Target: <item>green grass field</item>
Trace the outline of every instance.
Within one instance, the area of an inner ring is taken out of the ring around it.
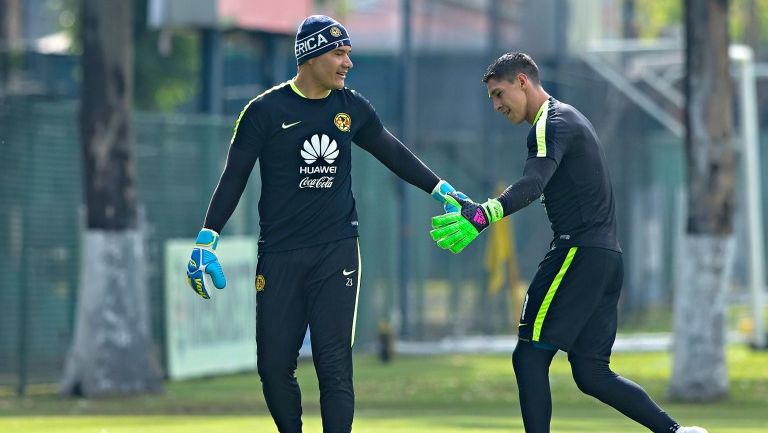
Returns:
[[[354,432],[384,433],[523,432],[511,362],[509,355],[464,355],[421,357],[401,357],[385,366],[369,355],[356,356],[355,369],[357,404]],[[97,400],[62,399],[50,393],[40,392],[23,399],[6,396],[0,398],[0,433],[195,433],[276,432],[261,395],[259,379],[253,373],[201,380],[169,383],[163,395]],[[612,363],[614,370],[640,383],[681,423],[703,425],[712,433],[768,433],[768,353],[758,353],[735,347],[728,352],[731,392],[727,401],[703,405],[669,403],[664,397],[670,368],[670,358],[666,353],[615,354]],[[612,409],[580,393],[573,383],[565,356],[558,355],[553,364],[551,379],[554,397],[553,433],[621,433],[646,432],[644,428],[625,419]],[[298,373],[303,392],[305,433],[321,433],[317,387],[311,362],[301,362]]]

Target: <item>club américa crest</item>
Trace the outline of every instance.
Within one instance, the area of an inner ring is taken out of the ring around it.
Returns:
[[[338,113],[334,119],[334,124],[337,128],[343,132],[349,132],[351,127],[351,118],[348,114],[344,113]]]
[[[330,33],[333,37],[338,38],[340,35],[341,37],[341,32],[339,28],[334,26],[335,27],[331,27],[330,32]]]

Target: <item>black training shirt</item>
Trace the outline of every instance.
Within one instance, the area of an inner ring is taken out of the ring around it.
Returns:
[[[259,203],[260,225],[259,251],[281,251],[311,246],[358,235],[358,220],[351,188],[351,145],[353,141],[372,154],[400,177],[429,193],[440,179],[385,129],[371,104],[355,91],[346,88],[332,91],[323,99],[308,99],[289,81],[273,88],[250,101],[237,120],[226,167],[208,210],[205,226],[220,232],[236,205],[255,160],[259,160],[262,189]]]
[[[616,233],[615,204],[605,155],[593,126],[587,118],[573,107],[550,97],[542,106],[534,121],[527,138],[528,158],[548,158],[556,163],[557,167],[544,188],[541,200],[546,210],[554,236],[551,247],[589,246],[621,251]]]

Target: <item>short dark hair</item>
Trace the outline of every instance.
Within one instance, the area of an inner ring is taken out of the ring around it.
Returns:
[[[486,83],[491,79],[495,79],[499,80],[504,79],[510,81],[514,80],[518,73],[523,73],[532,81],[536,84],[540,84],[539,73],[539,69],[533,59],[528,54],[521,52],[510,52],[503,55],[489,65],[483,77],[483,82]]]

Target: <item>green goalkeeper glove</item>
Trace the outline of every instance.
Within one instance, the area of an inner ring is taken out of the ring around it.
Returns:
[[[490,199],[481,205],[470,200],[459,197],[454,193],[447,193],[446,198],[446,205],[450,204],[461,210],[460,211],[432,217],[432,224],[433,230],[429,233],[440,248],[447,249],[456,254],[460,252],[470,243],[486,228],[492,223],[502,219],[504,215],[503,207],[497,199]]]

